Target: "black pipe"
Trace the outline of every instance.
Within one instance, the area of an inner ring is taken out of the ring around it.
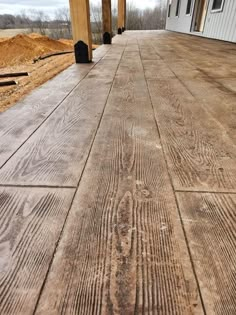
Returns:
[[[0,87],[7,86],[15,85],[18,83],[15,81],[2,81],[4,82],[0,82]]]
[[[29,75],[28,72],[21,72],[17,73],[12,73],[0,74],[0,78],[14,77],[27,76]]]
[[[35,63],[40,60],[43,60],[50,57],[60,55],[72,53],[75,51],[64,51],[62,52],[57,52],[49,54],[42,56],[39,57],[33,60],[34,64]]]

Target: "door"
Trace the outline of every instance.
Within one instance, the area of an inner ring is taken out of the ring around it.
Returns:
[[[202,32],[204,28],[205,21],[207,13],[208,4],[208,0],[197,0],[195,1],[194,18],[193,31],[198,32]]]

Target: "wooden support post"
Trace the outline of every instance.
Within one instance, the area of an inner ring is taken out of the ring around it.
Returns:
[[[126,21],[126,0],[118,0],[118,34],[123,34],[121,33],[125,31]]]
[[[70,9],[72,25],[73,39],[74,42],[75,56],[76,63],[87,63],[92,61],[92,38],[90,20],[90,15],[89,0],[70,0]]]
[[[112,38],[112,23],[111,4],[111,0],[102,0],[102,8],[103,26],[103,43],[106,44],[111,44]]]

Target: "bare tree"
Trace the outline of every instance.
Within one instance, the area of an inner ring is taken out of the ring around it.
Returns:
[[[118,17],[117,14],[118,16],[117,4],[117,0],[112,0],[111,4],[112,6],[112,28],[113,34],[115,34],[117,30],[117,21]]]
[[[97,5],[93,4],[90,5],[91,24],[93,38],[93,42],[99,44],[101,44],[102,40],[102,8],[101,4]]]
[[[127,26],[126,24],[127,29],[132,30],[142,30],[163,29],[165,28],[166,10],[166,3],[161,0],[157,0],[157,2],[156,6],[152,9],[149,8],[142,10],[136,7],[133,1],[132,0],[128,2],[127,9]]]
[[[41,34],[42,35],[46,35],[50,19],[48,15],[47,15],[43,12],[44,11],[31,9],[29,12],[29,16],[30,22],[29,27],[31,32],[37,32]]]
[[[139,30],[143,28],[143,22],[142,15],[142,11],[136,7],[133,1],[130,1],[127,5],[127,15],[126,28],[130,30]]]
[[[56,28],[60,33],[60,38],[70,38],[72,37],[71,22],[70,16],[70,12],[68,7],[63,7],[56,10],[54,16],[55,16],[54,21],[57,27]]]
[[[56,39],[62,38],[71,39],[72,37],[72,33],[70,15],[69,8],[67,7],[61,7],[63,8],[56,9],[56,11],[54,13],[54,19],[51,21],[49,29],[49,36]]]

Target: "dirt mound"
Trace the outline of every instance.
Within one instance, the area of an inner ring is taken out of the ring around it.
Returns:
[[[74,44],[73,45],[73,40],[69,39],[59,39],[58,41],[64,44],[68,45],[72,47]]]
[[[9,39],[8,37],[2,37],[4,38],[0,38],[0,42],[1,42],[5,41]]]
[[[33,39],[37,38],[41,38],[44,36],[38,33],[31,33],[27,35],[29,36],[27,37],[29,37]]]
[[[70,45],[61,42],[57,40],[50,39],[49,37],[45,36],[43,37],[35,38],[34,41],[40,46],[45,47],[45,49],[51,49],[53,51],[59,51],[68,50],[69,46]]]
[[[74,45],[73,43],[73,40],[67,39],[59,39],[58,41],[66,45],[68,45],[72,50]],[[92,49],[94,49],[94,50],[98,48],[99,46],[100,45],[92,44]]]
[[[20,34],[16,36],[6,40],[0,42],[0,57],[1,55],[0,63],[0,67],[10,66],[30,61],[42,55],[53,52],[69,50],[71,48],[69,45],[56,40],[51,39],[46,36],[36,36],[31,34],[31,36],[23,34]]]

